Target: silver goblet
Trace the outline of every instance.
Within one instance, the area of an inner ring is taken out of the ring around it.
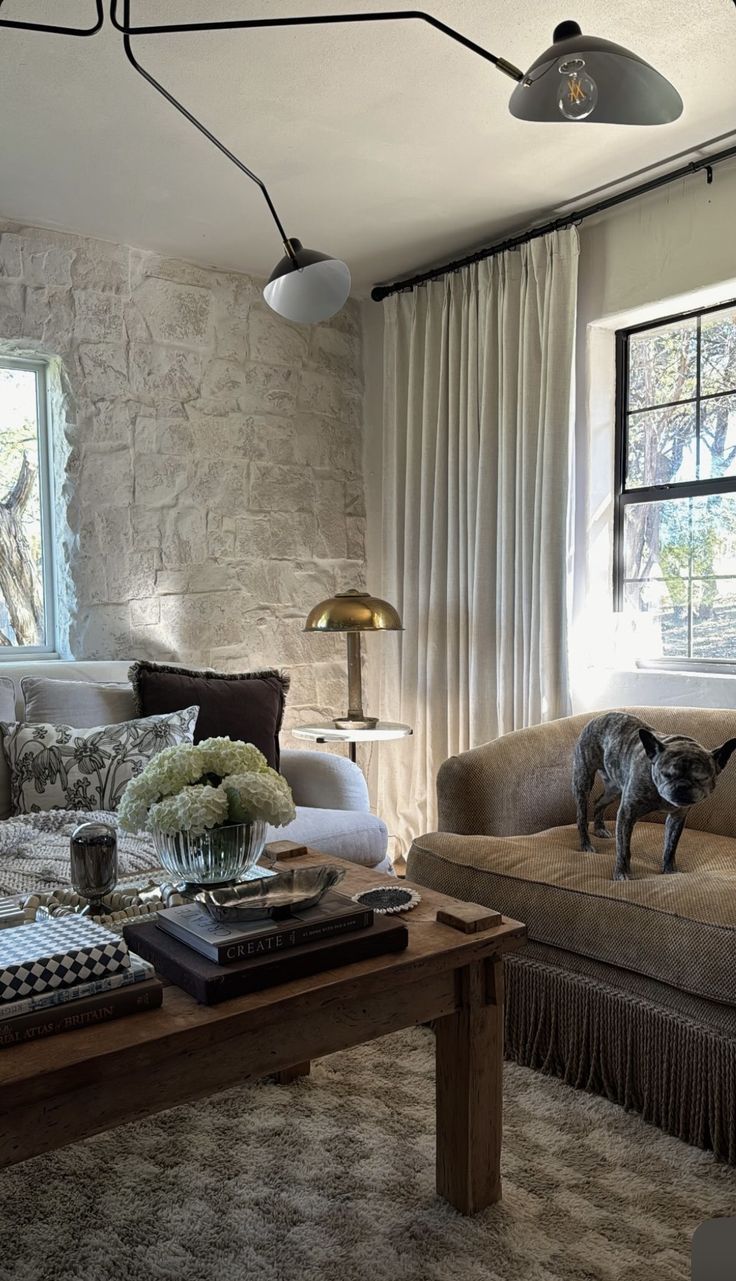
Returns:
[[[86,822],[77,827],[72,834],[70,844],[70,878],[75,892],[88,900],[90,912],[102,904],[103,898],[115,888],[118,876],[117,839],[116,829],[111,825],[101,822]]]

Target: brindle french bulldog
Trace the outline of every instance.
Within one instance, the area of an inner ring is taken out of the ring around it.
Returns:
[[[588,832],[588,803],[597,770],[601,773],[605,789],[594,806],[593,831],[597,837],[611,837],[603,819],[604,811],[617,797],[621,797],[616,824],[616,857],[613,880],[630,880],[630,842],[635,821],[651,811],[666,811],[662,873],[676,873],[676,850],[690,807],[706,798],[714,789],[717,778],[736,747],[736,737],[714,751],[709,751],[691,738],[681,735],[657,736],[654,731],[635,716],[618,712],[608,712],[590,721],[584,728],[576,745],[573,768],[573,789],[577,810],[577,822],[582,851],[595,852]]]

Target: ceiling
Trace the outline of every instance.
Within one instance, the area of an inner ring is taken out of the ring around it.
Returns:
[[[586,31],[621,42],[652,63],[678,87],[686,105],[680,121],[660,128],[529,124],[512,119],[506,108],[513,83],[476,56],[420,22],[138,37],[135,50],[143,63],[266,181],[289,234],[350,263],[356,293],[497,238],[627,173],[736,129],[736,8],[731,0],[588,0],[569,12],[550,0],[426,0],[429,12],[524,69],[549,42],[556,22],[576,15]],[[259,191],[133,72],[108,21],[103,33],[86,40],[0,29],[0,215],[143,247],[215,267],[267,274],[280,254],[278,237]],[[215,18],[389,9],[390,0],[219,0]],[[93,0],[4,0],[3,18],[89,24]],[[133,22],[200,21],[214,15],[207,0],[132,0]]]

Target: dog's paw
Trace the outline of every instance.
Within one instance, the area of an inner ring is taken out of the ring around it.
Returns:
[[[629,871],[619,869],[615,869],[613,875],[613,881],[627,881],[632,879]]]
[[[671,864],[666,866],[663,866],[662,871],[663,874],[674,874],[678,872],[678,868],[675,864]]]
[[[609,829],[604,826],[600,827],[594,828],[594,835],[602,839],[613,839],[613,833]]]
[[[580,848],[582,852],[595,854],[597,852],[592,842],[588,841],[585,843],[581,843]]]

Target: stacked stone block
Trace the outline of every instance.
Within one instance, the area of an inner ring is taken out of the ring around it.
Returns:
[[[365,529],[361,459],[362,370],[358,307],[350,303],[333,321],[312,327],[293,326],[272,314],[262,300],[259,282],[249,277],[162,259],[154,253],[2,221],[0,240],[0,353],[44,357],[49,361],[50,422],[54,463],[60,648],[76,658],[144,657],[233,670],[271,665],[287,667],[293,680],[287,723],[329,715],[345,701],[344,642],[302,632],[305,615],[316,601],[348,586],[364,584]]]

